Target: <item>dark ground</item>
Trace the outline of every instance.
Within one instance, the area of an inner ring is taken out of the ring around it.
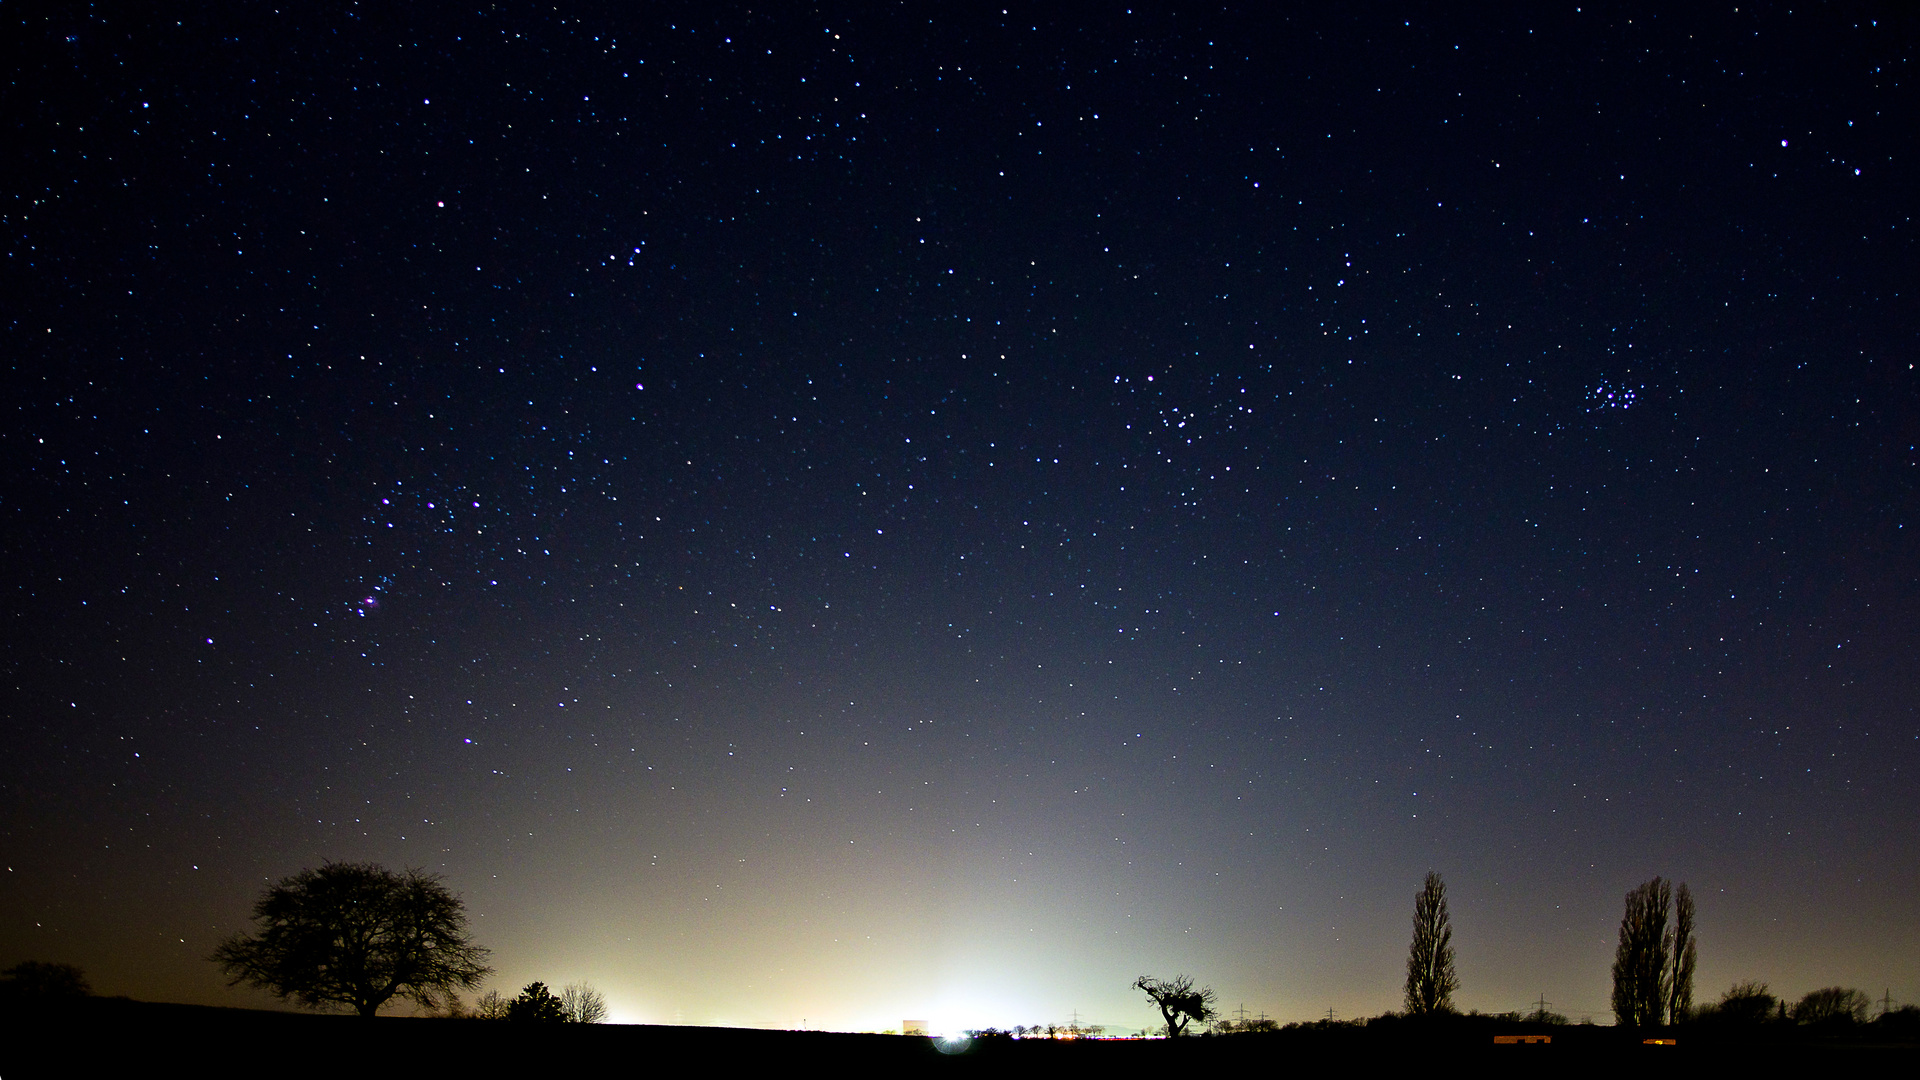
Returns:
[[[533,1075],[558,1069],[587,1077],[686,1067],[731,1073],[743,1070],[861,1075],[939,1073],[1026,1075],[1092,1072],[1123,1076],[1147,1069],[1226,1077],[1276,1071],[1419,1067],[1429,1072],[1470,1070],[1491,1075],[1712,1075],[1734,1067],[1768,1074],[1819,1068],[1911,1068],[1920,1051],[1911,1031],[1895,1039],[1869,1025],[1843,1035],[1686,1032],[1677,1047],[1649,1046],[1613,1028],[1577,1026],[1533,1028],[1483,1017],[1454,1018],[1438,1025],[1399,1023],[1293,1029],[1272,1034],[1162,1041],[1052,1042],[982,1038],[953,1053],[931,1039],[899,1036],[628,1025],[530,1027],[500,1023],[383,1017],[376,1019],[89,999],[58,1010],[14,1011],[0,1021],[0,1077],[183,1075],[269,1077],[455,1077]],[[1493,1046],[1497,1033],[1548,1032],[1551,1046]]]

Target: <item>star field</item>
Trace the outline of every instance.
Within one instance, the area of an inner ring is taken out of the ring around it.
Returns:
[[[1915,999],[1920,852],[1902,827],[1917,803],[1915,452],[1912,19],[1873,10],[1552,6],[1460,15],[1389,7],[1334,11],[1035,8],[439,5],[398,11],[348,4],[172,13],[10,7],[4,96],[12,164],[0,193],[6,352],[0,532],[11,598],[0,743],[0,959],[78,962],[103,994],[257,1006],[204,959],[267,882],[329,858],[433,869],[465,898],[504,987],[591,979],[622,1021],[889,1029],[907,1015],[1003,1026],[1081,1016],[1143,1028],[1134,976],[1181,971],[1286,1020],[1398,1007],[1410,896],[1430,868],[1450,884],[1465,1006],[1500,1012],[1545,995],[1601,1022],[1621,895],[1655,873],[1688,881],[1700,902],[1700,997],[1753,977],[1784,993],[1855,984]]]

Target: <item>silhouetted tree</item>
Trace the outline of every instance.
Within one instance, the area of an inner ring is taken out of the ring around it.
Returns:
[[[541,982],[536,981],[523,988],[519,996],[509,1003],[507,1009],[508,1019],[517,1022],[555,1023],[565,1022],[567,1017],[562,1000],[556,996]]]
[[[1416,894],[1412,941],[1407,966],[1405,1005],[1410,1015],[1453,1011],[1452,994],[1458,987],[1444,882],[1438,873],[1428,872],[1422,890]]]
[[[1687,885],[1680,882],[1675,893],[1674,925],[1667,946],[1668,966],[1665,976],[1665,1003],[1668,1023],[1678,1024],[1688,1019],[1692,1011],[1693,978],[1697,959],[1697,948],[1693,937],[1694,903]]]
[[[566,1021],[576,1023],[603,1023],[608,1016],[608,1007],[600,992],[584,982],[571,984],[564,988],[560,997]]]
[[[1802,1024],[1837,1023],[1866,1023],[1871,1004],[1870,998],[1862,990],[1840,987],[1831,987],[1809,992],[1793,1009],[1793,1020]]]
[[[24,961],[0,973],[0,1000],[21,1004],[46,1004],[70,1001],[90,996],[91,989],[81,969],[70,964],[35,961]]]
[[[1665,1022],[1682,1020],[1691,1007],[1692,981],[1697,955],[1693,939],[1693,903],[1686,885],[1679,885],[1679,912],[1673,930],[1668,929],[1669,910],[1673,899],[1673,885],[1657,876],[1627,894],[1613,971],[1613,1010],[1618,1024],[1631,1027],[1657,1026]]]
[[[345,1006],[368,1018],[395,996],[406,998],[428,1009],[438,1008],[457,988],[472,989],[491,971],[484,963],[488,953],[469,939],[462,902],[441,884],[440,877],[412,870],[400,875],[372,863],[328,863],[317,869],[304,870],[267,889],[253,907],[257,933],[236,935],[219,946],[211,958],[230,975],[230,985],[245,982],[313,1008]]]
[[[1160,980],[1143,974],[1132,986],[1145,993],[1162,1014],[1169,1037],[1178,1037],[1184,1034],[1189,1022],[1206,1022],[1214,1018],[1216,995],[1211,988],[1195,988],[1190,977],[1182,975],[1169,980]]]
[[[1765,1023],[1774,1016],[1778,1002],[1764,982],[1750,980],[1733,984],[1721,997],[1719,1002],[1707,1010],[1703,1018],[1718,1023],[1753,1025]]]
[[[473,1013],[474,1018],[486,1020],[507,1020],[509,1002],[496,990],[491,989],[477,997]]]

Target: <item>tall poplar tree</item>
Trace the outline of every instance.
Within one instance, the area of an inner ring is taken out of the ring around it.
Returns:
[[[1627,893],[1613,972],[1613,1009],[1617,1024],[1632,1027],[1648,1027],[1684,1021],[1691,1013],[1693,976],[1698,959],[1694,936],[1694,902],[1685,883],[1679,885],[1676,898],[1672,883],[1656,877]],[[1669,930],[1669,908],[1674,916]]]
[[[1668,1022],[1676,1024],[1688,1019],[1692,1011],[1693,977],[1697,959],[1696,945],[1693,937],[1694,903],[1687,885],[1681,882],[1676,891],[1674,925],[1668,940],[1668,968],[1665,982],[1666,998],[1665,1002]]]
[[[1629,1027],[1657,1026],[1664,1017],[1665,996],[1663,984],[1666,969],[1666,926],[1670,901],[1670,885],[1658,876],[1627,893],[1613,970],[1612,1003],[1616,1024]]]
[[[1405,991],[1405,1004],[1410,1015],[1453,1011],[1452,995],[1459,985],[1454,963],[1450,921],[1443,878],[1431,870],[1426,876],[1422,890],[1417,893]]]

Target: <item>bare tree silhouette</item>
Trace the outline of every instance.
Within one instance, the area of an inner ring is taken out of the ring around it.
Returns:
[[[91,989],[81,969],[71,964],[36,961],[24,961],[0,973],[0,1001],[17,1004],[47,1004],[70,1001],[90,996]]]
[[[490,970],[484,962],[489,952],[469,939],[462,902],[434,875],[412,870],[400,875],[373,863],[328,863],[317,869],[304,870],[269,888],[254,905],[258,933],[236,935],[220,945],[211,957],[230,977],[230,985],[245,982],[313,1008],[345,1006],[368,1018],[394,997],[405,997],[427,1009],[437,1009],[458,989],[473,989]]]
[[[1840,987],[1829,987],[1807,993],[1793,1009],[1793,1018],[1798,1024],[1866,1023],[1872,1001],[1864,991]]]
[[[1753,1025],[1763,1024],[1773,1018],[1779,1003],[1765,982],[1749,980],[1732,985],[1721,997],[1720,1002],[1703,1010],[1714,1022]]]
[[[590,985],[584,982],[567,985],[559,996],[566,1021],[576,1023],[604,1023],[608,1015],[608,1007],[602,994]]]
[[[1184,1034],[1189,1023],[1194,1021],[1205,1023],[1217,1015],[1214,1006],[1216,995],[1210,988],[1195,988],[1191,978],[1182,974],[1170,980],[1160,980],[1143,974],[1131,985],[1145,993],[1162,1014],[1169,1037],[1179,1037]]]
[[[1454,963],[1450,922],[1443,879],[1438,873],[1428,872],[1421,892],[1417,892],[1405,991],[1405,1005],[1410,1015],[1453,1011],[1452,995],[1459,985]]]
[[[478,997],[472,1014],[475,1018],[487,1020],[507,1020],[509,1002],[499,991],[490,989]]]
[[[1676,891],[1674,924],[1668,947],[1668,967],[1665,978],[1665,1003],[1668,1022],[1677,1024],[1687,1020],[1692,1012],[1693,977],[1697,959],[1697,948],[1693,937],[1694,903],[1687,885],[1681,882]]]
[[[1669,911],[1675,897],[1672,883],[1656,877],[1627,893],[1613,972],[1613,1007],[1617,1023],[1631,1027],[1646,1027],[1684,1020],[1691,1011],[1693,975],[1698,958],[1693,936],[1694,904],[1686,884],[1679,884],[1673,929],[1668,929]]]
[[[1670,886],[1658,876],[1627,893],[1613,970],[1613,1010],[1618,1024],[1630,1027],[1659,1025],[1664,1013],[1665,999],[1662,984],[1666,968],[1666,925],[1670,900]]]

